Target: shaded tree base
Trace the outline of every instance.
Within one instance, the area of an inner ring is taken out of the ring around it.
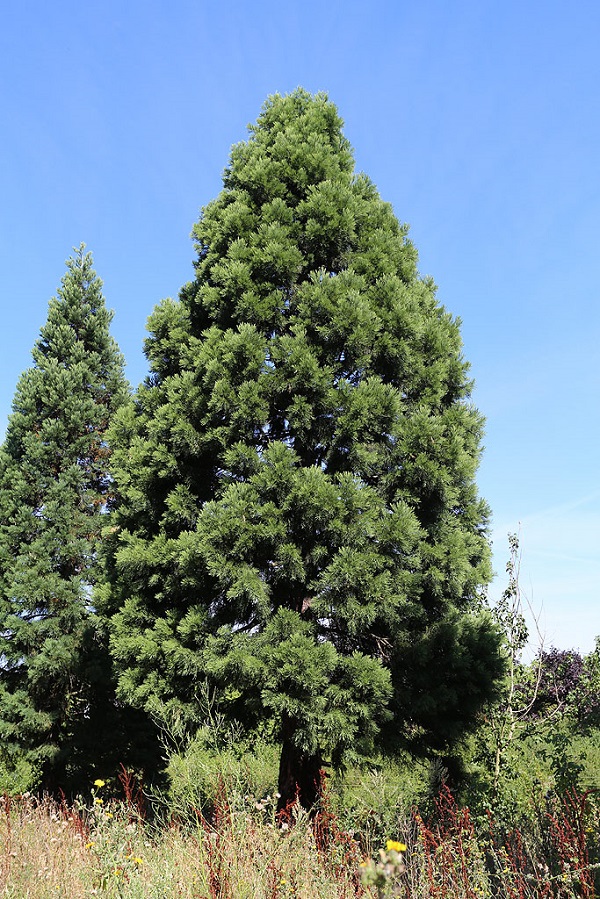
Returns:
[[[276,811],[281,812],[290,808],[296,801],[311,814],[315,813],[321,794],[322,770],[323,761],[320,753],[310,754],[303,752],[290,740],[284,740],[282,747],[279,770],[278,787],[279,797]]]

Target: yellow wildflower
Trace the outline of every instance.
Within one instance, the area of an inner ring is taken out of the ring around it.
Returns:
[[[103,804],[104,800],[102,798],[96,797],[94,799],[94,804],[98,804],[99,805]]]
[[[94,782],[94,786],[101,788],[105,786],[105,781],[101,779],[96,779]]]
[[[389,851],[394,851],[400,853],[406,852],[407,848],[405,844],[392,840],[388,840],[386,844],[386,849],[389,853]]]

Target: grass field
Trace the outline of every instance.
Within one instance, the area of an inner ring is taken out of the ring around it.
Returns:
[[[139,804],[104,799],[104,785],[98,780],[87,802],[68,805],[29,796],[2,799],[0,823],[0,896],[12,899],[82,899],[89,896],[200,899],[352,899],[356,897],[402,896],[412,899],[497,899],[566,899],[572,897],[594,898],[597,890],[599,807],[593,796],[574,794],[543,804],[528,830],[498,828],[490,815],[475,823],[468,809],[457,807],[448,791],[440,795],[427,821],[416,812],[400,816],[386,846],[366,846],[359,833],[344,831],[337,816],[325,808],[312,822],[304,812],[292,809],[286,818],[276,818],[274,797],[259,800],[222,788],[210,816],[188,813],[185,819],[148,823]]]

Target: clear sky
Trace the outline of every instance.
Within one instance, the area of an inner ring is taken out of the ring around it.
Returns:
[[[503,589],[508,532],[521,528],[521,585],[539,617],[546,644],[589,652],[600,629],[600,233],[600,3],[582,0],[570,6],[551,0],[417,0],[304,0],[210,3],[205,0],[109,0],[86,2],[28,0],[4,5],[0,35],[0,113],[4,134],[0,151],[0,433],[4,430],[18,376],[31,362],[30,352],[74,246],[87,243],[115,314],[113,332],[127,358],[129,379],[136,385],[147,373],[142,348],[146,319],[159,299],[174,295],[192,276],[193,247],[188,235],[201,207],[218,193],[231,144],[244,138],[267,95],[297,88],[327,91],[343,116],[359,169],[367,172],[401,220],[409,223],[423,273],[435,277],[440,301],[461,320],[465,351],[476,381],[475,402],[487,418],[486,448],[477,483],[492,508],[496,579],[489,592],[492,599]]]

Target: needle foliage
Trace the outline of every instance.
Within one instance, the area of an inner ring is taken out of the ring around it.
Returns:
[[[146,351],[152,374],[117,419],[113,434],[120,505],[99,601],[111,620],[112,650],[120,674],[119,695],[136,706],[175,714],[192,728],[203,722],[198,684],[209,684],[223,714],[250,729],[266,724],[282,747],[279,787],[284,805],[298,791],[307,806],[315,797],[315,781],[321,763],[341,764],[346,754],[366,755],[377,745],[407,744],[440,751],[459,738],[493,690],[502,666],[498,635],[481,598],[490,574],[486,505],[478,496],[474,480],[481,447],[482,417],[470,402],[471,383],[462,353],[458,322],[437,302],[434,283],[417,272],[417,250],[367,175],[357,173],[337,109],[325,95],[298,91],[268,99],[247,140],[233,147],[220,195],[203,209],[193,233],[197,255],[194,280],[184,286],[177,301],[165,300],[152,314]]]
[[[115,701],[110,678],[110,657],[91,603],[101,531],[112,504],[113,491],[106,434],[111,417],[128,396],[122,356],[108,330],[112,315],[106,308],[101,282],[92,268],[92,258],[82,245],[67,262],[67,270],[56,296],[50,301],[47,320],[33,349],[33,363],[18,382],[5,440],[0,452],[0,758],[7,770],[27,767],[31,781],[49,789],[67,789],[86,776],[110,745],[119,752]]]

